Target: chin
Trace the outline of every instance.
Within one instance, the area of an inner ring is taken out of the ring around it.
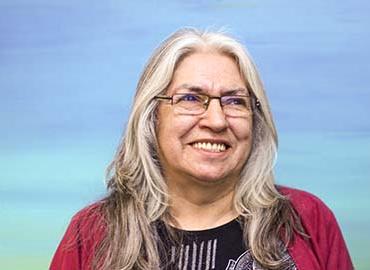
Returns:
[[[213,185],[214,184],[220,184],[225,182],[229,180],[230,180],[230,178],[223,176],[217,175],[204,174],[200,175],[194,176],[197,182],[205,184]]]

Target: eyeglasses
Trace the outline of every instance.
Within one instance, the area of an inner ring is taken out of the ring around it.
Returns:
[[[247,116],[253,113],[254,109],[260,107],[260,103],[258,99],[253,96],[245,95],[233,95],[215,96],[211,96],[203,94],[189,93],[178,93],[171,96],[159,95],[154,97],[155,99],[171,101],[171,105],[173,105],[176,112],[181,114],[190,115],[198,115],[202,114],[207,110],[211,100],[214,99],[218,99],[225,115],[233,117],[242,117]]]

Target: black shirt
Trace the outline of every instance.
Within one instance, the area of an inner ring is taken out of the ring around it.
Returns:
[[[243,233],[241,225],[236,219],[228,223],[212,229],[197,231],[187,231],[174,229],[177,240],[171,240],[164,224],[160,223],[158,227],[158,234],[164,246],[160,250],[162,265],[161,269],[172,270],[176,269],[185,270],[263,270],[253,258],[250,252],[246,247],[243,240]],[[286,253],[285,259],[290,260],[289,266],[286,270],[296,270],[295,266],[288,253]]]

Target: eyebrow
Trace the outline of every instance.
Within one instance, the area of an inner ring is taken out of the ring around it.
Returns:
[[[179,86],[174,89],[176,91],[180,89],[186,89],[192,92],[199,93],[201,94],[207,92],[200,86],[193,85],[186,83],[183,84]],[[239,88],[233,89],[229,89],[225,91],[223,91],[222,95],[249,95],[249,91],[245,88],[241,87]]]
[[[202,88],[203,87],[198,86],[185,83],[181,85],[174,90],[185,89],[190,90],[192,92],[200,93],[204,92]]]
[[[237,88],[235,89],[231,89],[224,92],[223,91],[223,95],[249,95],[249,93],[247,89],[245,88]]]

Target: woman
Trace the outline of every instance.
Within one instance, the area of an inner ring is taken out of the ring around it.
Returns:
[[[50,270],[99,269],[107,270],[122,269],[291,269],[307,270],[320,269],[354,269],[338,225],[332,213],[320,200],[309,193],[274,185],[273,168],[277,147],[277,137],[267,98],[255,67],[243,46],[234,39],[221,33],[202,32],[194,29],[182,29],[170,36],[155,52],[149,61],[139,81],[129,122],[116,156],[109,169],[108,194],[104,199],[84,209],[75,215],[51,263]]]

